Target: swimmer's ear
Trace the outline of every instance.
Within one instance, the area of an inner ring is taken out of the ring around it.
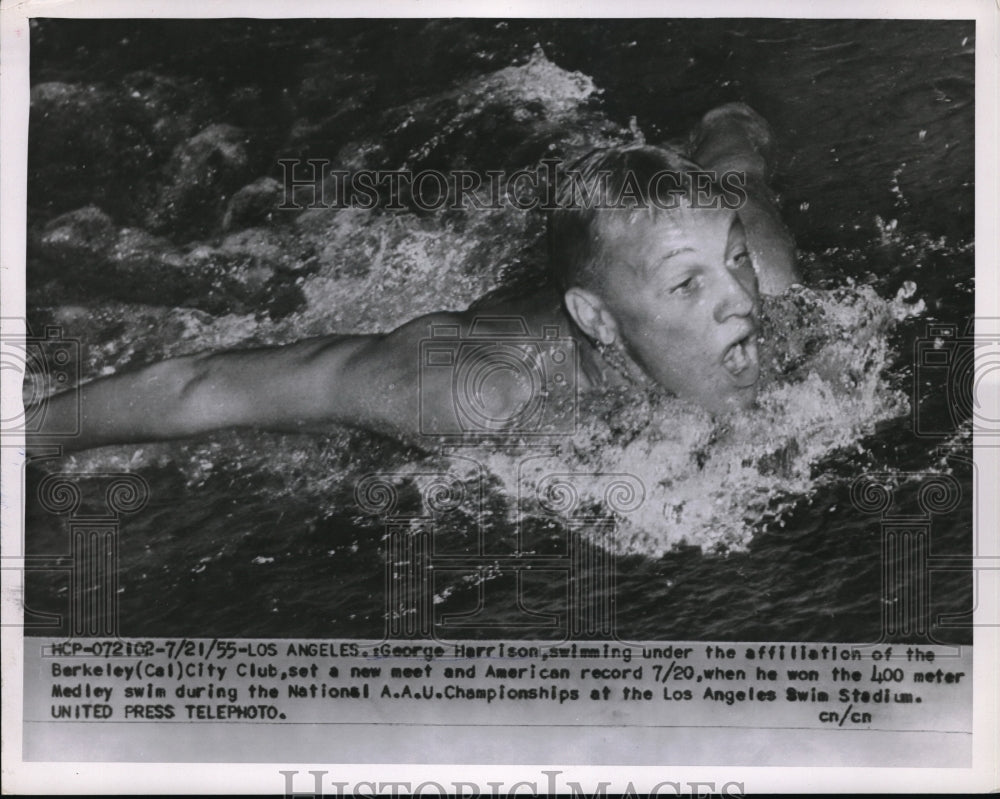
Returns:
[[[590,338],[605,345],[612,345],[618,338],[617,323],[609,310],[599,296],[583,288],[574,287],[567,290],[564,296],[564,301],[569,314],[584,333]]]

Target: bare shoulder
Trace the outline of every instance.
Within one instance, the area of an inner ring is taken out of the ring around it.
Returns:
[[[568,337],[572,335],[569,319],[562,308],[561,297],[553,290],[545,290],[526,295],[510,295],[501,290],[487,295],[464,311],[442,311],[425,314],[408,321],[389,333],[373,338],[362,358],[387,345],[408,350],[422,342],[438,338],[467,338],[478,341],[497,339],[505,341],[514,338],[550,338],[554,336]]]
[[[495,302],[482,302],[458,315],[436,316],[423,320],[426,335],[420,342],[421,430],[439,435],[462,436],[481,434],[535,434],[565,427],[566,415],[574,413],[577,387],[577,358],[569,324],[558,298],[551,294],[499,299]]]
[[[499,289],[485,296],[461,314],[471,333],[474,329],[478,334],[502,336],[515,333],[538,338],[552,333],[554,327],[560,336],[571,336],[569,319],[563,308],[561,295],[552,287],[548,286],[527,294],[513,294],[503,289]]]
[[[368,427],[393,428],[401,435],[446,436],[507,431],[526,420],[532,425],[540,407],[551,408],[556,398],[575,396],[576,361],[569,324],[556,297],[550,296],[513,297],[499,302],[484,302],[462,312],[436,312],[418,317],[383,335],[368,337],[352,352],[341,374],[341,388],[353,385],[351,417]]]

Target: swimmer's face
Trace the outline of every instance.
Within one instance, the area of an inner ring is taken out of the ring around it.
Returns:
[[[607,226],[608,280],[601,297],[614,321],[618,340],[636,366],[668,390],[717,414],[750,406],[756,398],[759,369],[756,338],[759,301],[757,278],[741,221],[732,210],[682,208],[673,213],[624,221],[615,219]]]

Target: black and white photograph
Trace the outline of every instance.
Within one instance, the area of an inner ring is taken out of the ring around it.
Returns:
[[[984,166],[977,158],[977,62],[997,32],[969,17],[845,18],[832,18],[744,17],[722,5],[702,17],[441,16],[252,18],[61,17],[30,8],[16,35],[27,37],[22,209],[4,203],[3,226],[23,236],[22,281],[4,260],[4,493],[17,480],[20,508],[5,503],[5,548],[21,578],[14,612],[24,647],[23,757],[26,761],[423,762],[413,728],[397,759],[361,732],[342,758],[281,745],[288,697],[317,702],[293,733],[336,744],[350,727],[322,727],[327,713],[354,719],[396,692],[330,661],[326,684],[313,671],[293,690],[282,671],[269,711],[245,711],[249,681],[303,642],[339,641],[337,652],[384,666],[413,664],[439,692],[406,719],[431,726],[454,694],[480,723],[538,725],[526,737],[541,759],[481,748],[479,733],[428,763],[974,766],[972,651],[996,631],[980,619],[996,605],[994,527],[982,525],[976,500],[994,480],[976,458],[1000,441],[992,371],[1000,329],[976,279],[982,237],[997,239],[976,201]],[[101,651],[199,666],[151,705],[133,705],[129,672],[78,723],[87,667],[52,662],[89,640],[118,643]],[[598,733],[615,711],[602,707],[590,743],[567,744],[602,690],[641,697],[648,681],[662,703],[632,712],[678,736],[695,717],[710,746],[662,753],[651,743],[632,754]],[[790,755],[729,744],[725,725],[756,727],[772,699],[773,736],[807,741]],[[763,668],[794,669],[787,679],[768,695]],[[218,738],[239,727],[257,743],[243,748]],[[230,673],[205,671],[228,646]],[[751,674],[707,670],[730,657]],[[588,652],[616,665],[586,673]],[[142,754],[131,734],[170,755]],[[315,792],[303,765],[294,788]],[[191,745],[169,741],[182,721]]]

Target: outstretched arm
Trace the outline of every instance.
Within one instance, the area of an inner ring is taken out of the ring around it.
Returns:
[[[183,438],[226,427],[247,427],[290,432],[313,430],[336,423],[367,428],[406,437],[419,429],[419,341],[427,335],[431,324],[459,322],[461,315],[442,313],[418,318],[385,335],[327,336],[284,346],[199,354],[167,360],[131,372],[100,379],[46,400],[41,431],[28,439],[29,447],[45,440],[46,431],[73,429],[79,403],[80,435],[59,440],[69,451],[106,445]]]
[[[72,429],[78,402],[81,414],[80,436],[58,440],[70,451],[106,445],[188,437],[227,427],[248,427],[291,432],[314,430],[332,423],[355,426],[411,439],[421,434],[421,402],[429,422],[429,434],[454,431],[453,369],[437,368],[421,371],[421,340],[428,338],[434,325],[444,325],[460,339],[467,334],[476,314],[470,310],[464,313],[438,313],[420,317],[385,335],[331,336],[275,347],[201,354],[163,361],[135,371],[96,380],[48,400],[38,438],[29,436],[29,447],[44,439],[47,431]],[[532,381],[498,361],[498,369],[484,371],[495,376],[473,400],[484,403],[499,419],[511,418],[533,395]],[[481,346],[491,339],[475,338]]]
[[[352,355],[370,336],[316,338],[287,346],[194,355],[167,360],[134,371],[97,380],[46,400],[40,438],[49,430],[62,430],[75,428],[73,416],[80,412],[80,435],[60,441],[69,449],[82,449],[109,444],[181,438],[224,427],[250,426],[293,431],[319,422],[344,421],[349,413],[346,392],[334,390]]]

